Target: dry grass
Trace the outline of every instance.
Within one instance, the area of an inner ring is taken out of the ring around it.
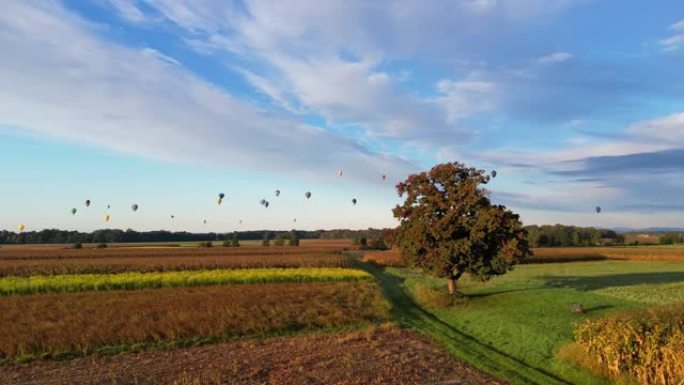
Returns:
[[[88,257],[58,259],[52,258],[40,258],[5,260],[0,260],[0,277],[7,276],[21,276],[75,274],[110,274],[135,271],[140,272],[157,272],[235,268],[239,269],[250,268],[282,268],[305,267],[350,267],[350,258],[339,253],[301,253],[299,254],[281,254],[217,255],[146,257],[100,257],[96,258]]]
[[[684,248],[672,247],[570,247],[568,248],[537,248],[533,249],[534,255],[525,262],[528,263],[561,262],[599,260],[603,259],[626,260],[657,261],[669,261],[684,262]]]
[[[373,263],[380,266],[405,267],[406,263],[397,249],[392,249],[392,250],[376,252],[367,252],[363,254],[362,260],[366,262]]]
[[[610,316],[602,319],[585,321],[577,326],[575,331],[576,343],[563,351],[564,358],[572,360],[599,374],[605,375],[622,382],[633,380],[642,385],[676,385],[684,383],[684,306],[673,306],[673,307],[649,309],[633,313],[626,313]]]
[[[286,385],[354,384],[359,385],[406,384],[426,385],[447,384],[476,385],[501,385],[505,383],[482,373],[455,359],[445,351],[434,346],[428,339],[410,331],[383,327],[356,332],[234,342],[163,351],[149,351],[106,357],[81,358],[64,362],[48,361],[9,367],[0,372],[0,383],[31,385],[92,385],[96,384],[121,385],[216,385],[220,384],[249,385],[257,384]]]
[[[28,354],[39,355],[46,353],[56,355],[65,352],[89,353],[105,346],[127,345],[203,339],[216,340],[249,335],[263,335],[309,329],[334,328],[363,323],[388,320],[388,305],[372,283],[354,283],[284,284],[266,284],[162,289],[125,292],[97,292],[5,297],[0,299],[0,356],[15,358]]]

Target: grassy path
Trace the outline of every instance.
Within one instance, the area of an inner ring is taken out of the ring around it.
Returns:
[[[391,304],[391,315],[401,326],[409,328],[435,338],[443,344],[448,351],[484,371],[508,380],[515,384],[560,385],[572,384],[560,378],[542,368],[533,366],[521,360],[511,356],[490,345],[484,344],[473,337],[458,330],[432,313],[418,306],[402,285],[403,278],[393,275],[382,268],[364,263],[359,263],[359,268],[363,269],[373,276],[379,284],[385,296]]]

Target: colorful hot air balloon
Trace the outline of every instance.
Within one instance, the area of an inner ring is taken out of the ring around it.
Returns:
[[[595,209],[596,213],[601,213],[602,210],[600,206],[597,206]]]
[[[278,190],[275,190],[275,196],[278,197],[279,197],[280,193],[281,193],[280,190],[276,189]]]
[[[385,176],[383,173],[382,178],[383,181],[386,180],[386,174]]]
[[[19,232],[21,232],[27,227],[23,224],[19,224],[17,227]]]
[[[91,205],[91,199],[90,201],[89,199],[85,201],[85,206],[88,207]]]
[[[72,215],[75,215],[77,213],[77,209],[76,208],[72,208],[70,211]]]
[[[219,197],[217,199],[217,205],[221,205],[222,203],[222,199],[223,198]]]
[[[131,207],[132,211],[135,212],[137,211],[139,207],[138,204],[133,204]]]
[[[311,196],[312,195],[311,192],[306,192],[305,195],[306,199],[309,199]]]
[[[107,222],[111,221],[110,220],[110,215],[106,214],[104,217],[104,221]]]
[[[357,203],[357,199],[353,198],[355,199],[352,199],[353,206],[354,205],[358,204]]]

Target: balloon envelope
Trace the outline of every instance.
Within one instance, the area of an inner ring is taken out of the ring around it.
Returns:
[[[21,232],[24,230],[26,226],[23,224],[19,224],[17,227],[20,233]]]
[[[71,210],[71,214],[74,215],[76,214],[77,210],[76,208],[72,208]]]
[[[85,203],[86,207],[89,207],[91,203],[91,202],[90,200],[86,200]]]
[[[354,205],[358,204],[357,203],[357,199],[352,199],[353,206]]]
[[[104,218],[105,222],[109,222],[110,218],[110,217],[109,215],[105,215]]]
[[[138,210],[139,207],[138,204],[133,204],[131,207],[132,211],[134,211],[134,212]]]
[[[595,210],[596,210],[596,213],[600,213],[602,211],[601,207],[597,206]]]
[[[311,192],[306,192],[305,195],[305,196],[308,200],[311,196]]]
[[[277,198],[280,194],[280,190],[275,190],[275,195]]]
[[[223,193],[219,193],[218,196],[221,200],[222,199],[225,197],[225,194]]]
[[[497,174],[497,171],[495,170],[494,169],[491,173],[492,177],[495,178],[496,178]]]
[[[386,175],[382,175],[382,180],[386,180]]]

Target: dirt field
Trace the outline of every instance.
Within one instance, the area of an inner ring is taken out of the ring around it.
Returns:
[[[353,333],[296,337],[237,342],[165,351],[149,351],[105,357],[92,357],[63,362],[47,361],[25,365],[0,367],[0,383],[10,385],[115,384],[119,385],[174,384],[178,385],[205,384],[275,385],[352,384],[364,385],[381,384],[414,384],[418,385],[457,384],[464,385],[505,384],[458,361],[422,337],[408,331],[378,328]]]

